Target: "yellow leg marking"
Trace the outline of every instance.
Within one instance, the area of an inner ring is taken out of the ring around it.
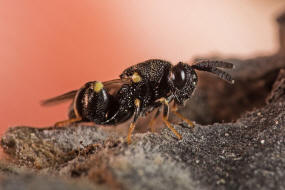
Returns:
[[[136,107],[139,107],[141,102],[140,101],[139,99],[135,99],[135,103],[134,101]]]
[[[176,135],[179,140],[183,139],[182,138],[182,136],[178,133],[167,119],[168,118],[163,117],[163,119],[162,117],[163,121],[170,130]]]
[[[68,125],[78,121],[81,121],[83,119],[80,117],[76,118],[74,118],[62,121],[57,122],[55,123],[55,127],[59,127]]]
[[[194,123],[188,119],[178,112],[177,113],[178,108],[176,104],[173,104],[173,106],[171,110],[171,112],[172,112],[178,117],[185,122],[190,126],[193,128],[194,128]]]
[[[162,97],[163,98],[158,99],[158,101],[164,104],[168,105],[168,100],[167,102],[166,98]]]
[[[134,130],[135,126],[135,124],[133,123],[131,123],[129,129],[127,139],[128,144],[131,144],[131,136]]]
[[[130,125],[128,133],[127,140],[128,144],[132,143],[131,142],[131,136],[134,130],[135,126],[135,124],[139,116],[138,113],[139,115],[139,110],[141,102],[139,99],[135,99],[134,103],[136,108],[134,117],[133,121]]]
[[[193,128],[194,128],[194,126],[193,122],[190,121],[190,120],[186,118],[181,114],[176,111],[172,111],[175,115],[185,122],[190,126]]]

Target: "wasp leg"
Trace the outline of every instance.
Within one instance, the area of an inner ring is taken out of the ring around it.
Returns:
[[[68,111],[73,113],[72,114],[74,115],[72,115],[69,113],[69,118],[68,120],[64,120],[62,121],[56,122],[54,126],[56,127],[60,127],[72,124],[73,123],[78,122],[82,120],[82,118],[79,114],[76,108],[75,103],[74,101],[73,101],[69,109],[72,111]]]
[[[67,120],[56,122],[54,126],[57,127],[59,127],[69,125],[76,122],[80,121],[83,119],[80,117],[75,117],[77,118],[72,118]]]
[[[153,118],[150,120],[149,125],[151,129],[151,132],[155,132],[155,130],[154,126],[153,126],[156,121],[156,120],[160,114],[160,109],[158,108]]]
[[[182,139],[182,136],[179,134],[168,120],[169,110],[169,103],[168,105],[169,101],[168,100],[164,98],[160,98],[159,100],[163,105],[163,121],[170,130],[176,135],[179,140]]]
[[[172,114],[173,113],[179,118],[185,122],[190,126],[193,128],[194,128],[194,126],[193,122],[188,119],[181,114],[177,111],[178,109],[177,105],[175,104],[174,104],[171,110]]]
[[[136,107],[133,120],[131,124],[130,125],[128,132],[127,141],[129,145],[131,142],[131,136],[134,130],[136,122],[138,118],[140,113],[140,109],[141,103],[139,99],[135,99],[135,109]]]

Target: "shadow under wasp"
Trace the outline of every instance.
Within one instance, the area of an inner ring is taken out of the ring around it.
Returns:
[[[156,110],[153,120],[159,116],[162,108],[162,120],[171,131],[176,135],[178,139],[183,138],[175,129],[168,120],[168,116],[170,111],[193,127],[194,127],[192,122],[177,112],[177,105],[183,105],[191,96],[198,82],[198,77],[195,70],[206,71],[214,74],[226,81],[230,83],[234,83],[231,76],[227,73],[219,68],[224,68],[229,69],[233,68],[233,64],[224,61],[204,60],[197,61],[192,65],[181,62],[173,66],[170,62],[158,59],[151,59],[128,68],[124,70],[118,79],[108,81],[104,82],[96,81],[87,82],[84,86],[77,90],[71,91],[59,96],[43,101],[41,105],[49,105],[61,102],[69,99],[73,99],[72,106],[72,111],[68,120],[58,122],[54,125],[60,126],[82,121],[93,122],[102,125],[116,125],[126,121],[133,117],[128,131],[127,142],[131,143],[131,136],[136,124],[138,118]],[[170,109],[169,103],[174,102],[173,107]]]

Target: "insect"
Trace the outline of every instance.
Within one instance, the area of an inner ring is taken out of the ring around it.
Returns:
[[[183,105],[191,96],[198,82],[198,77],[195,70],[206,71],[214,74],[226,81],[230,83],[234,83],[230,74],[218,68],[224,68],[229,69],[233,68],[233,64],[223,61],[203,60],[197,61],[192,65],[181,62],[173,66],[169,61],[157,59],[151,59],[128,68],[124,70],[118,79],[108,81],[104,82],[96,81],[87,82],[84,86],[77,90],[71,91],[59,96],[43,101],[43,105],[48,105],[70,99],[73,99],[71,113],[68,120],[62,121],[55,124],[62,125],[83,121],[87,121],[102,125],[116,125],[126,121],[133,117],[128,131],[127,142],[131,143],[131,135],[135,127],[138,118],[156,110],[153,120],[157,118],[162,110],[162,120],[171,131],[176,135],[178,139],[183,138],[175,129],[168,120],[168,116],[170,111],[185,121],[193,128],[193,123],[178,113],[176,109],[177,105]],[[174,102],[174,109],[170,109],[169,103]]]

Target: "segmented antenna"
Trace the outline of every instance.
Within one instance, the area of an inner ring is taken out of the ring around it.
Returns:
[[[235,68],[233,67],[235,66],[231,63],[222,61],[214,60],[201,60],[197,62],[195,63],[197,64],[190,66],[193,68],[197,70],[199,70],[209,72],[215,74],[222,79],[232,84],[234,83],[234,81],[231,76],[231,75],[223,71],[216,67],[224,68],[229,69]]]

